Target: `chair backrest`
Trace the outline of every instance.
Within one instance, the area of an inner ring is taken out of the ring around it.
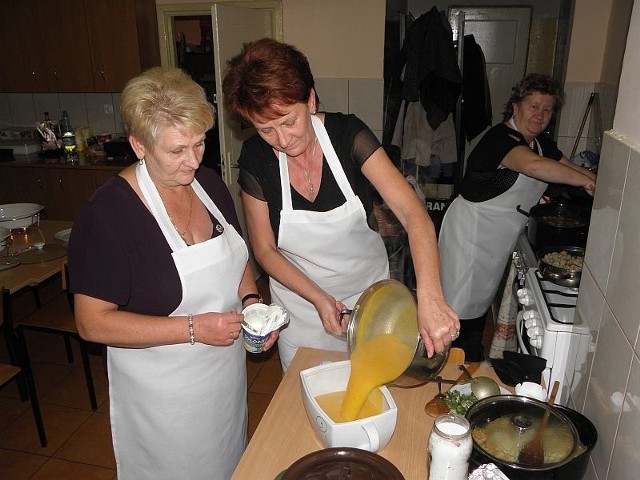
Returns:
[[[73,313],[74,310],[74,300],[73,295],[70,291],[68,287],[69,287],[69,275],[68,262],[65,260],[62,265],[61,278],[62,283],[62,287],[66,294],[68,302]]]

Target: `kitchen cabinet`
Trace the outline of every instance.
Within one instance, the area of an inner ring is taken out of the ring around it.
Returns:
[[[5,21],[0,32],[0,48],[3,53],[0,57],[1,91],[8,92],[120,92],[128,80],[151,66],[160,65],[155,0],[49,0],[45,2],[38,0],[0,0],[0,17]]]
[[[0,165],[0,203],[36,203],[44,205],[47,219],[62,220],[73,220],[81,208],[89,199],[97,187],[101,185],[109,178],[121,170],[124,166],[83,166],[32,164],[12,164]]]
[[[44,92],[49,91],[44,60],[45,48],[49,54],[56,55],[56,43],[43,44],[40,40],[40,32],[35,27],[37,20],[35,11],[39,0],[24,0],[17,2],[13,0],[0,0],[0,19],[2,19],[2,28],[0,28],[0,67],[3,77],[3,91],[12,92]],[[51,28],[55,32],[58,28]]]
[[[45,2],[39,1],[35,10],[37,19],[37,31],[41,36],[40,40],[49,92],[89,92],[93,90],[93,78],[88,34],[85,22],[85,14],[83,0],[49,0]]]
[[[94,92],[112,92],[121,91],[128,80],[147,68],[160,64],[155,5],[154,0],[111,0],[105,1],[85,0],[84,5],[89,41],[93,74]]]

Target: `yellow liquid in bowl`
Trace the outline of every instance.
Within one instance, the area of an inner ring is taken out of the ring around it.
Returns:
[[[392,381],[402,374],[410,364],[414,355],[414,350],[394,335],[379,335],[368,339],[362,340],[351,354],[351,372],[340,416],[346,421],[352,421],[358,418],[365,418],[361,411],[370,393],[382,385]]]
[[[315,399],[321,408],[329,417],[334,423],[343,423],[349,421],[343,418],[341,412],[344,399],[346,395],[346,391],[338,391],[317,396]],[[376,388],[369,396],[366,400],[359,414],[357,419],[369,417],[381,414],[383,410],[383,404],[384,397],[380,389]]]

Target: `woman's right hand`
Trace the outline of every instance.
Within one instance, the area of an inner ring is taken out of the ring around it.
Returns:
[[[342,336],[344,331],[340,321],[340,311],[346,308],[343,304],[327,293],[324,293],[319,301],[314,302],[314,305],[319,315],[325,330],[328,333],[335,336]]]
[[[591,178],[585,175],[587,179],[582,186],[586,193],[593,197],[595,192],[596,185],[596,181],[595,177]]]
[[[231,346],[241,335],[241,323],[243,319],[243,315],[238,313],[235,310],[231,312],[210,312],[193,316],[194,326],[195,341],[201,343],[217,346]]]

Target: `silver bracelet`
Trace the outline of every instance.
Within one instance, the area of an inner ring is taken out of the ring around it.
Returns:
[[[188,314],[187,318],[188,318],[189,339],[191,345],[195,345],[195,338],[193,322],[193,314]]]

